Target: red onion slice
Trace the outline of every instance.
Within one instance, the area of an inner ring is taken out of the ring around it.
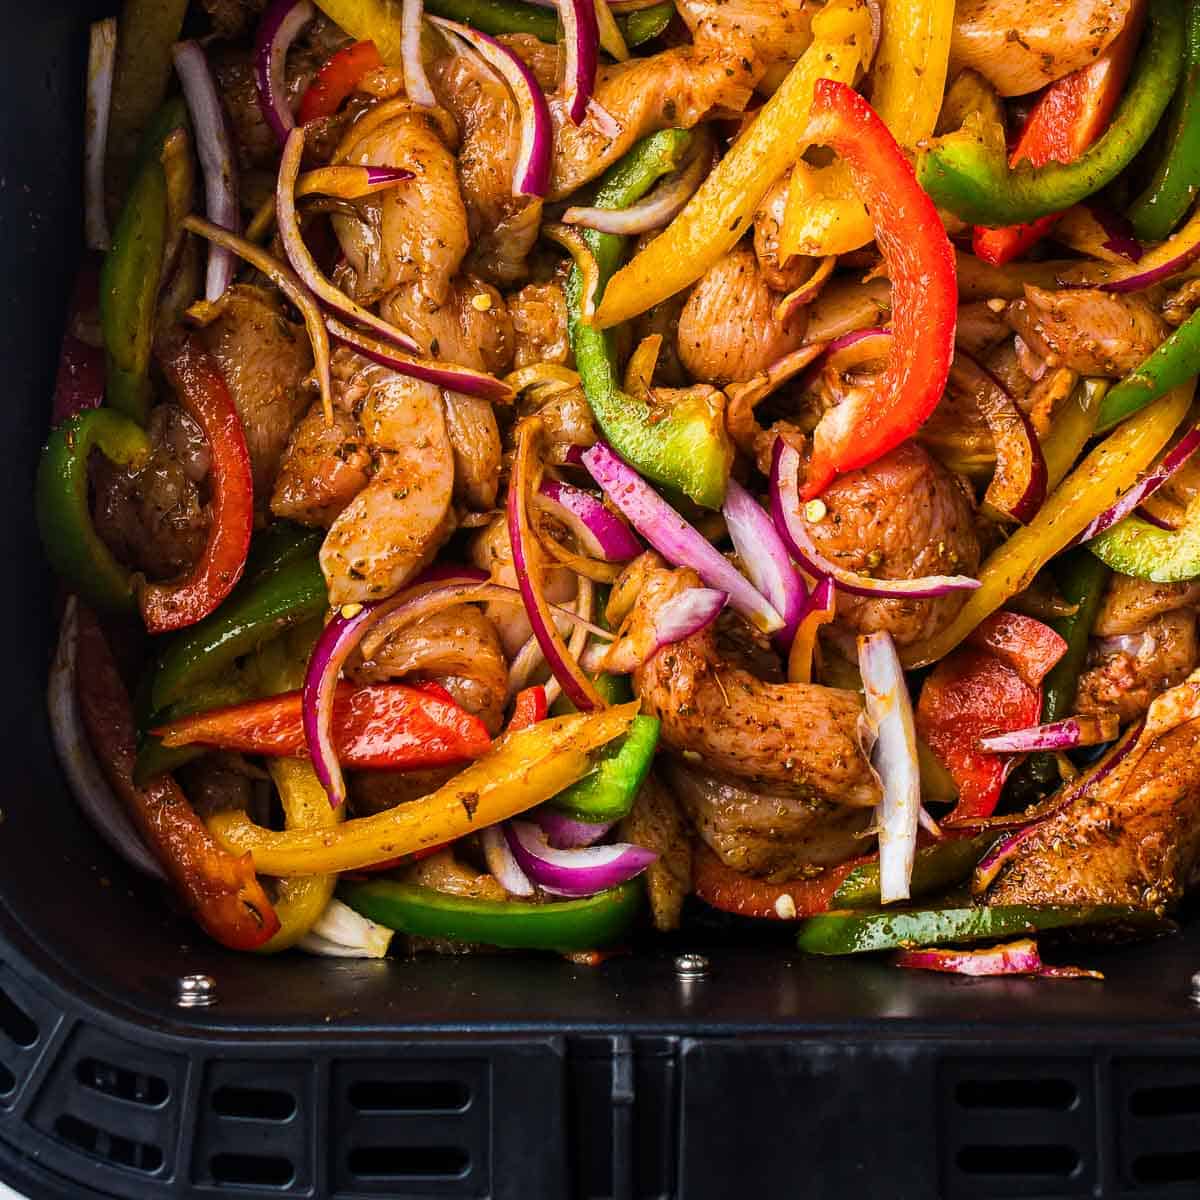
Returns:
[[[673,565],[693,567],[709,587],[727,593],[731,606],[764,632],[773,633],[783,627],[783,618],[762,594],[692,526],[673,509],[629,466],[606,443],[598,442],[582,455],[584,465],[609,498],[646,540]]]
[[[993,753],[1021,753],[1037,751],[1059,751],[1102,744],[1113,740],[1119,732],[1119,721],[1115,712],[1101,714],[1076,716],[1004,734],[982,738],[979,742],[980,749]]]
[[[295,126],[295,118],[287,101],[284,75],[288,50],[300,31],[315,15],[316,10],[310,0],[274,0],[263,15],[256,35],[254,60],[256,88],[264,119],[281,145]]]
[[[514,820],[506,823],[503,831],[522,871],[547,893],[569,897],[584,897],[616,887],[639,875],[659,857],[656,853],[628,842],[558,851],[550,846],[541,828],[531,822]]]
[[[1200,446],[1200,424],[1188,431],[1164,458],[1161,463],[1121,496],[1117,502],[1094,519],[1069,545],[1073,546],[1096,537],[1130,514],[1165,483],[1184,465]]]
[[[1200,208],[1194,212],[1187,222],[1166,241],[1145,252],[1138,262],[1136,269],[1128,268],[1115,278],[1106,278],[1099,282],[1083,282],[1072,286],[1079,287],[1097,287],[1107,292],[1124,293],[1143,290],[1183,272],[1200,258]]]
[[[829,255],[822,259],[813,273],[806,281],[784,296],[776,306],[775,315],[777,321],[785,323],[801,309],[812,303],[819,295],[837,265],[837,255]]]
[[[329,317],[326,322],[331,335],[338,341],[370,360],[401,374],[424,381],[440,388],[499,403],[509,403],[513,398],[513,390],[501,380],[473,369],[413,355],[406,355],[379,341],[358,332],[334,317]]]
[[[57,756],[75,800],[102,838],[119,856],[136,869],[156,879],[165,881],[165,874],[136,831],[125,809],[111,789],[96,760],[82,722],[77,696],[78,601],[71,595],[64,609],[58,642],[48,681],[47,702],[51,733]]]
[[[519,865],[500,826],[489,826],[480,831],[480,839],[486,865],[493,876],[510,895],[528,897],[534,895],[534,887]]]
[[[117,44],[117,18],[108,18],[92,24],[90,28],[86,90],[84,179],[85,189],[85,235],[88,249],[107,252],[111,242],[106,210],[104,181],[108,132]]]
[[[304,242],[295,203],[295,189],[304,150],[305,132],[303,127],[296,127],[287,135],[280,164],[276,197],[277,224],[285,253],[292,267],[303,282],[320,301],[343,318],[366,326],[388,341],[411,353],[420,353],[419,347],[411,337],[357,303],[323,275]]]
[[[662,604],[655,613],[651,637],[647,644],[628,636],[620,638],[609,646],[592,646],[581,661],[586,670],[618,674],[632,673],[651,659],[663,648],[684,640],[703,630],[715,620],[728,601],[728,593],[714,589],[694,587],[686,589]]]
[[[1145,252],[1134,231],[1132,224],[1126,216],[1097,201],[1090,200],[1083,203],[1104,232],[1107,240],[1102,243],[1105,248],[1126,258],[1133,263],[1138,263]]]
[[[1169,532],[1176,532],[1180,526],[1155,513],[1144,505],[1139,504],[1134,511],[1137,516],[1159,529]]]
[[[421,51],[422,24],[424,12],[423,0],[401,0],[401,53],[405,92],[408,98],[416,104],[425,107],[436,107],[438,102],[426,73]]]
[[[545,835],[549,845],[555,849],[574,849],[593,845],[608,833],[615,823],[614,821],[596,823],[583,821],[570,816],[549,804],[538,807],[533,814]]]
[[[799,385],[802,390],[811,390],[826,365],[840,369],[874,359],[885,359],[890,352],[893,334],[882,326],[853,330],[836,337],[827,344],[820,356],[813,360],[808,371],[801,379]]]
[[[440,29],[461,38],[501,75],[514,97],[520,116],[520,144],[514,169],[512,191],[514,196],[545,197],[549,184],[553,134],[549,107],[535,76],[522,59],[506,46],[480,31],[463,24],[432,16],[429,20]],[[592,19],[594,29],[596,19],[593,12]]]
[[[787,547],[779,535],[769,514],[741,484],[732,478],[728,481],[726,497],[722,510],[733,545],[752,583],[783,618],[784,626],[773,635],[777,646],[786,655],[799,624],[807,593],[804,583],[792,564]]]
[[[799,485],[800,454],[782,438],[777,438],[774,446],[771,476],[772,515],[777,529],[803,571],[813,577],[830,576],[842,590],[852,594],[878,598],[931,598],[962,590],[974,590],[981,586],[978,580],[963,576],[933,576],[914,579],[875,579],[846,570],[823,556],[816,547],[800,514]]]
[[[1014,854],[1021,844],[1034,834],[1045,821],[1038,821],[998,840],[976,866],[973,872],[970,887],[972,895],[981,895],[990,887],[1005,864]]]
[[[570,528],[588,553],[607,562],[625,562],[638,556],[642,551],[642,545],[625,521],[608,509],[599,498],[591,493],[546,476],[539,486],[539,495],[552,505],[554,513]]]
[[[863,682],[867,718],[877,735],[871,758],[883,785],[883,797],[876,812],[880,866],[880,904],[909,898],[920,813],[920,786],[914,718],[906,681],[891,635],[883,631],[858,638],[859,667]]]
[[[1022,939],[1011,943],[973,950],[927,948],[899,951],[894,960],[897,966],[977,977],[1014,975],[1044,978],[1078,978],[1103,979],[1101,972],[1066,966],[1047,966],[1042,962],[1036,943],[1031,939]]]
[[[237,164],[224,110],[204,52],[196,41],[177,43],[173,50],[174,62],[193,123],[198,154],[205,182],[206,214],[209,222],[236,235],[240,232],[240,215]],[[235,255],[228,249],[210,241],[207,269],[205,296],[211,302],[219,299],[232,281],[236,264]]]
[[[568,115],[575,125],[581,124],[588,109],[588,105],[593,93],[598,63],[599,31],[593,0],[557,0],[557,6],[564,33],[565,58],[564,67],[564,97]]]

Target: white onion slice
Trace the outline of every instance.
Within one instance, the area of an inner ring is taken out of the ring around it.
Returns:
[[[401,0],[401,21],[402,25],[401,48],[405,92],[410,100],[423,107],[436,107],[438,102],[425,70],[421,49],[422,24],[424,12],[423,0]]]
[[[480,831],[480,839],[486,864],[490,872],[510,895],[526,897],[534,895],[534,886],[521,869],[500,826],[489,826]]]
[[[298,944],[300,948],[315,954],[332,957],[384,958],[394,935],[393,930],[370,920],[335,898],[331,900],[311,929]]]
[[[86,93],[84,182],[85,186],[85,234],[88,249],[107,252],[111,242],[106,210],[104,181],[108,132],[117,44],[117,20],[111,17],[91,24],[90,30]]]

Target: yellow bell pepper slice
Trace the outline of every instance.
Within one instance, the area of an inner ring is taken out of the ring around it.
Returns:
[[[318,0],[318,7],[337,25],[357,41],[373,41],[384,63],[397,64],[402,63],[402,26],[399,3],[394,0]]]
[[[885,0],[881,35],[872,72],[871,104],[901,146],[912,151],[933,133],[943,99],[955,10],[954,0]],[[793,171],[779,237],[781,256],[797,254],[825,256],[849,252],[870,243],[875,233],[867,210],[856,194],[847,170],[839,161],[819,169],[798,161]]]
[[[981,621],[1030,584],[1040,569],[1132,485],[1163,449],[1191,406],[1195,385],[1194,381],[1170,392],[1122,424],[1089,454],[1048,499],[1031,522],[1020,528],[990,556],[979,573],[980,588],[972,593],[954,621],[936,635],[902,649],[900,658],[906,669],[922,666],[941,658],[960,643]]]
[[[869,10],[862,0],[832,0],[812,18],[813,42],[747,128],[670,226],[610,279],[594,321],[601,329],[616,325],[648,309],[696,281],[742,237],[770,186],[787,170],[807,146],[806,133],[816,80],[826,78],[852,85],[869,58],[872,41]]]
[[[207,825],[220,845],[252,852],[257,869],[266,874],[283,877],[355,870],[457,839],[534,807],[580,779],[592,769],[590,752],[628,731],[640,705],[635,701],[585,714],[572,714],[541,722],[498,739],[490,751],[429,796],[371,816],[352,819],[335,829],[300,829],[277,832],[256,825],[240,810],[213,814]]]
[[[1049,493],[1057,488],[1094,434],[1101,402],[1111,385],[1108,379],[1088,378],[1079,382],[1060,412],[1054,415],[1050,429],[1042,445],[1047,474],[1046,485]]]

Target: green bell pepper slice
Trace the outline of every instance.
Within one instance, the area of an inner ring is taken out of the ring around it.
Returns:
[[[240,703],[250,698],[253,690],[245,672],[232,671],[216,679],[199,681],[184,698],[157,712],[142,716],[138,748],[134,766],[134,782],[142,786],[160,774],[169,773],[207,753],[208,748],[198,745],[166,747],[158,737],[143,731],[147,728],[209,710]]]
[[[866,913],[833,912],[806,919],[798,926],[797,943],[799,950],[816,955],[842,955],[927,946],[966,943],[1023,935],[1057,928],[1121,924],[1140,926],[1159,923],[1162,919],[1147,910],[1115,905],[982,906],[898,910]]]
[[[51,565],[68,586],[93,607],[109,612],[132,612],[136,610],[133,574],[119,563],[95,531],[89,507],[88,458],[95,449],[117,466],[134,467],[150,453],[149,438],[140,426],[118,412],[102,408],[78,413],[52,432],[40,456],[35,486],[35,505],[42,542]]]
[[[999,835],[995,833],[988,833],[969,839],[947,839],[919,850],[915,855],[910,887],[913,895],[925,895],[941,892],[965,880]],[[830,905],[834,909],[879,907],[880,901],[880,869],[878,861],[860,864],[848,874],[831,898]]]
[[[1190,381],[1200,370],[1200,310],[1196,311],[1163,342],[1128,376],[1112,387],[1102,400],[1098,414],[1096,432],[1104,432],[1136,413],[1169,391]]]
[[[1178,530],[1164,530],[1136,515],[1129,516],[1087,543],[1087,549],[1102,562],[1117,572],[1158,583],[1186,582],[1200,578],[1200,506],[1194,501],[1189,507],[1183,524]]]
[[[645,477],[685,495],[704,507],[717,508],[722,503],[732,460],[732,448],[725,429],[721,406],[702,396],[686,397],[670,408],[659,409],[624,392],[619,385],[614,334],[582,323],[583,277],[577,266],[571,270],[566,286],[569,336],[585,394],[600,428],[617,453]],[[665,130],[641,140],[601,178],[593,203],[598,208],[622,209],[636,202],[663,176],[678,168],[692,139],[684,130]],[[582,235],[593,253],[599,270],[598,291],[602,291],[620,263],[626,238],[587,229]]]
[[[627,734],[597,752],[594,770],[552,798],[549,803],[581,821],[590,822],[616,821],[627,816],[632,809],[636,797],[653,763],[660,731],[659,718],[638,715],[634,720]]]
[[[1129,165],[1154,132],[1182,76],[1185,51],[1185,14],[1180,0],[1149,0],[1147,28],[1124,95],[1104,135],[1071,163],[1050,162],[1038,168],[1024,162],[1010,169],[1002,131],[976,122],[936,140],[921,156],[918,166],[919,182],[936,204],[968,222],[993,227],[1032,222],[1040,217],[1069,208],[1106,186]]]
[[[480,944],[511,949],[537,949],[563,952],[599,949],[625,940],[643,905],[644,886],[640,878],[587,898],[541,904],[515,901],[497,902],[453,896],[415,885],[380,879],[362,883],[343,883],[338,894],[345,903],[365,917],[393,929],[410,935]]]
[[[1161,241],[1167,238],[1189,209],[1200,186],[1197,165],[1200,161],[1200,0],[1192,0],[1188,7],[1186,34],[1186,54],[1184,74],[1173,103],[1165,152],[1148,186],[1133,203],[1128,212],[1135,234],[1144,241]]]

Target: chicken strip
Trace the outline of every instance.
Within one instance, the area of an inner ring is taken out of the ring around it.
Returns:
[[[1011,302],[1006,313],[1009,325],[1049,367],[1068,367],[1082,374],[1121,377],[1136,368],[1171,332],[1162,317],[1139,295],[1114,295],[1094,289],[1051,291],[1031,285],[1024,286],[1025,298]]]
[[[1140,632],[1154,618],[1185,607],[1195,607],[1200,600],[1200,582],[1157,583],[1120,574],[1114,574],[1103,599],[1092,630],[1095,636],[1104,638]]]
[[[1078,799],[1037,825],[1008,860],[986,898],[989,904],[1115,904],[1160,911],[1173,905],[1200,879],[1200,675],[1194,675],[1152,701],[1143,730],[1133,747],[1094,789],[1082,788]]]
[[[617,838],[650,849],[660,857],[646,869],[645,879],[652,918],[656,929],[666,932],[679,928],[683,902],[692,889],[692,846],[687,823],[672,793],[652,771],[645,780],[636,797],[631,811],[618,827]]]
[[[566,299],[561,281],[553,280],[543,283],[530,283],[507,299],[514,332],[514,368],[543,363],[553,363],[570,366],[574,363],[569,340]]]
[[[343,402],[356,406],[365,441],[378,465],[370,481],[335,519],[319,554],[333,606],[379,599],[392,594],[428,562],[453,530],[450,506],[454,477],[453,451],[448,438],[441,395],[438,389],[339,350],[334,367],[345,387]]]
[[[789,178],[786,174],[774,183],[756,212],[753,235],[753,246],[763,280],[769,288],[782,292],[792,291],[805,281],[812,272],[811,260],[798,254],[781,259],[779,248],[779,238],[788,196]]]
[[[681,45],[645,58],[632,58],[627,62],[599,69],[594,100],[620,127],[615,135],[608,133],[592,112],[578,127],[571,121],[561,96],[549,101],[555,136],[549,200],[561,200],[603,172],[639,139],[664,128],[692,128],[715,106],[741,110],[748,101],[761,69],[742,54],[721,46],[704,48]]]
[[[796,61],[812,42],[811,24],[815,6],[808,0],[680,0],[677,6],[680,15],[692,34],[695,45],[734,48],[764,64]]]
[[[307,525],[327,527],[367,484],[373,465],[361,427],[352,414],[335,407],[333,425],[327,424],[322,403],[318,399],[311,406],[294,431],[284,452],[270,501],[271,511],[277,516]]]
[[[721,385],[750,378],[802,344],[807,320],[804,310],[784,324],[774,316],[778,297],[768,289],[752,249],[743,242],[724,256],[707,271],[692,290],[679,318],[677,341],[679,356],[686,370],[698,381]]]
[[[800,799],[860,807],[874,805],[880,799],[880,788],[862,745],[863,707],[857,694],[818,686],[766,682],[744,667],[739,659],[723,660],[712,626],[660,651],[634,672],[634,686],[646,714],[660,717],[664,746],[705,763],[706,767],[728,773]],[[648,569],[625,632],[640,642],[639,627],[652,624],[661,606],[684,589],[700,585],[695,571],[660,567]]]
[[[301,385],[313,365],[310,343],[303,326],[286,319],[274,292],[247,285],[230,286],[219,302],[219,315],[201,331],[200,339],[218,363],[242,421],[252,465],[256,500],[262,503],[269,497],[289,435],[311,400]]]

